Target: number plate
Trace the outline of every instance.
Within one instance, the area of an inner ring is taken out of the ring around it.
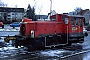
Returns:
[[[76,27],[72,27],[72,30],[77,30],[77,28]]]

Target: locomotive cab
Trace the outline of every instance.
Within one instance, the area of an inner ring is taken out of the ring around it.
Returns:
[[[67,37],[63,39],[66,40],[68,45],[71,45],[73,43],[83,43],[84,41],[84,35],[83,30],[84,22],[85,18],[83,16],[75,15],[71,15],[61,14],[61,16],[60,18],[58,14],[57,21],[62,21],[63,23],[63,27],[65,27],[61,30],[63,30],[62,33],[63,34]]]
[[[68,33],[69,31],[68,36],[69,40],[68,41],[72,43],[83,43],[84,41],[83,26],[84,26],[84,17],[82,16],[78,16],[72,15],[74,16],[69,16],[69,28],[67,29],[69,29]]]

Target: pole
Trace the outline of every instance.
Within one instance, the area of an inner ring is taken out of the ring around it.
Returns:
[[[49,1],[51,1],[50,8],[50,14],[52,11],[52,0]]]

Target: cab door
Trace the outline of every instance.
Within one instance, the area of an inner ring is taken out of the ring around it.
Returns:
[[[73,34],[77,35],[77,33],[79,32],[79,28],[78,25],[79,27],[78,18],[74,17],[71,17],[71,29],[70,33]]]
[[[62,36],[62,42],[64,42],[60,44],[68,44],[68,39],[69,27],[69,17],[66,15],[62,15],[62,23],[63,21],[62,27],[63,25],[62,32],[63,35]]]
[[[77,32],[79,32],[78,35],[78,36],[82,36],[83,34],[83,18],[79,18],[78,22],[79,20],[79,24],[78,28],[79,26],[79,31]]]

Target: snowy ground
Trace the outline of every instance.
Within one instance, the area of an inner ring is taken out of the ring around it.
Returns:
[[[4,25],[4,28],[0,27],[0,32],[3,31],[19,31],[20,29],[20,27],[14,27],[16,28],[11,27],[8,25]]]

